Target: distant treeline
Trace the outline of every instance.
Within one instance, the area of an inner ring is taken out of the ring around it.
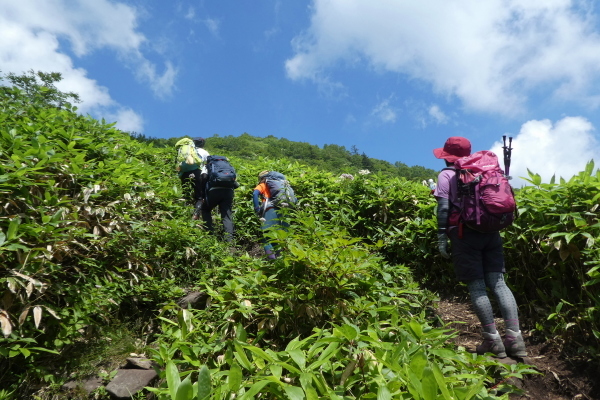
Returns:
[[[350,151],[343,146],[332,144],[327,144],[322,147],[304,142],[291,141],[284,138],[277,138],[271,135],[266,137],[256,137],[244,132],[240,137],[230,135],[223,137],[216,135],[206,138],[206,149],[212,154],[219,154],[251,159],[259,156],[277,159],[285,158],[314,166],[333,173],[346,173],[355,174],[360,170],[367,170],[392,176],[403,177],[410,180],[419,181],[437,176],[437,171],[420,166],[409,166],[399,161],[392,164],[386,161],[368,157],[364,152],[360,154],[354,145]],[[131,136],[140,141],[153,143],[154,147],[172,147],[180,138],[154,138],[133,132]]]

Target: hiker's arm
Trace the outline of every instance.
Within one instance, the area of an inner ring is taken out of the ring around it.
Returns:
[[[253,193],[253,200],[254,210],[257,215],[260,211],[260,201],[259,197],[260,195],[260,191],[258,190],[254,190]]]
[[[437,208],[438,234],[437,232],[438,240],[438,248],[442,257],[446,258],[450,258],[448,251],[448,237],[447,233],[449,212],[450,207],[448,198],[437,197],[438,204]]]
[[[438,233],[445,233],[448,227],[449,213],[450,206],[449,205],[449,200],[446,198],[438,197],[437,200],[438,203],[437,208]]]

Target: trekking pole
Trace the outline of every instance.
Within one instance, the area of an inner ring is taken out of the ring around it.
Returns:
[[[503,139],[503,144],[504,142],[503,148],[504,160],[505,174],[508,178],[509,174],[509,170],[511,161],[512,146],[511,148],[512,142],[512,137],[509,137],[509,142],[507,147],[506,142],[506,137],[504,134]]]
[[[266,212],[267,206],[268,201],[269,201],[267,197],[263,202],[261,206],[260,213],[260,219],[263,219]]]

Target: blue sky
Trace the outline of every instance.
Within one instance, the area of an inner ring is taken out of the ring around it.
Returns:
[[[443,163],[432,156],[432,148],[441,147],[448,136],[465,136],[472,141],[474,150],[492,149],[501,152],[498,147],[502,134],[514,137],[511,176],[526,176],[528,168],[548,179],[554,174],[569,178],[598,153],[600,90],[600,10],[593,0],[315,0],[311,1],[151,0],[0,0],[0,71],[21,73],[30,69],[63,73],[60,89],[78,92],[84,101],[79,106],[82,113],[116,122],[119,128],[153,137],[232,135],[276,136],[317,145],[338,144],[383,160],[440,169]]]

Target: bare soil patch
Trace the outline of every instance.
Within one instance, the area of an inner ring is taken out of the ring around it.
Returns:
[[[527,330],[525,325],[521,329],[527,346],[528,357],[517,361],[533,366],[542,375],[528,375],[516,385],[520,387],[526,392],[521,395],[511,395],[511,400],[600,400],[600,363],[580,360],[576,356],[565,354],[555,343],[542,341]],[[441,298],[438,304],[437,311],[438,316],[446,323],[448,328],[456,330],[458,335],[454,340],[457,346],[464,346],[468,351],[475,352],[476,347],[481,341],[481,330],[479,321],[472,309],[469,300],[454,297]],[[497,318],[496,323],[500,331],[503,332],[503,322],[501,318]],[[502,362],[515,362],[505,358]]]

